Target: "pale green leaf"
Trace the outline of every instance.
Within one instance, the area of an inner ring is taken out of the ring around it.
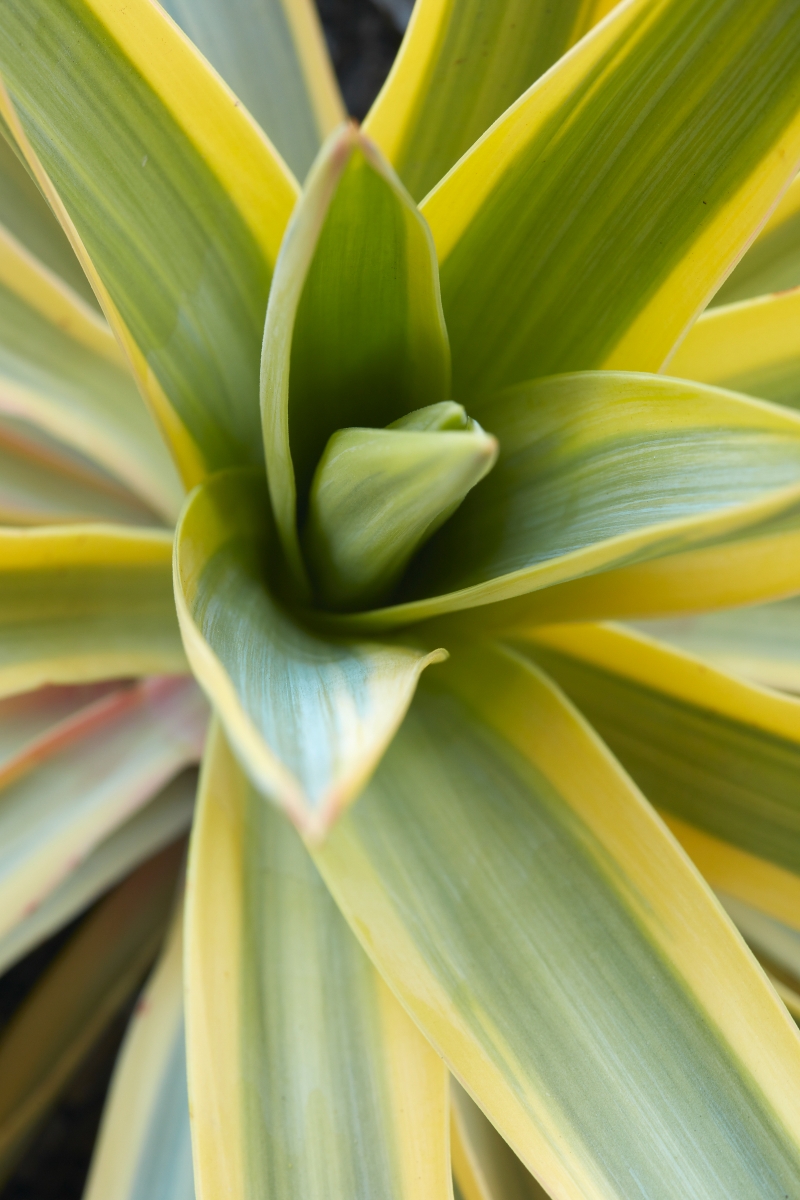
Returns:
[[[283,232],[297,194],[294,180],[253,121],[157,4],[144,0],[68,0],[15,0],[6,4],[0,36],[0,66],[10,97],[3,114],[80,256],[110,322],[126,348],[139,383],[165,433],[185,482],[191,486],[211,467],[261,460],[258,418],[258,361],[270,277]]]
[[[792,1194],[800,1167],[799,1100],[800,1040],[792,1022],[707,889],[645,801],[599,740],[544,677],[511,652],[485,647],[462,651],[423,681],[406,720],[358,804],[343,817],[313,856],[347,918],[393,990],[521,1159],[553,1195],[572,1198],[753,1200]]]
[[[298,178],[304,178],[323,140],[346,115],[314,4],[307,0],[166,0],[164,7],[202,51],[258,121]]]
[[[121,825],[103,841],[26,917],[0,938],[0,972],[4,972],[37,945],[65,925],[107,890],[140,864],[187,832],[191,823],[196,789],[196,771],[190,770],[181,773],[152,800]]]
[[[595,599],[590,588],[606,585],[606,603],[623,607],[637,598],[643,615],[662,612],[663,588],[642,586],[637,593],[623,585],[623,571],[651,563],[681,578],[681,555],[694,550],[703,559],[722,553],[725,580],[739,580],[747,554],[770,539],[776,525],[796,522],[800,507],[800,423],[794,413],[697,384],[632,373],[586,372],[522,384],[473,405],[471,414],[500,441],[499,462],[414,560],[391,606],[334,620],[344,628],[383,628],[475,606],[487,606],[480,612],[464,615],[474,626],[504,625],[522,617],[558,620],[560,599],[556,587],[590,590],[581,610],[580,591],[570,618],[593,616]],[[704,599],[701,565],[694,565],[688,607],[696,609]],[[706,585],[711,599],[721,582],[710,574]],[[780,558],[777,565],[791,574],[796,560]],[[762,577],[766,595],[772,595],[769,572]]]
[[[0,1178],[6,1177],[50,1106],[74,1070],[136,987],[157,951],[167,921],[182,851],[171,847],[139,868],[130,878],[116,888],[84,922],[14,1016],[0,1038],[0,1077],[4,1081],[0,1098]]]
[[[186,652],[196,676],[219,715],[234,748],[258,788],[286,810],[295,823],[311,835],[319,835],[360,790],[402,720],[423,668],[442,659],[444,651],[430,653],[400,642],[379,643],[326,637],[300,625],[280,604],[269,588],[280,565],[280,553],[270,515],[265,483],[257,473],[241,470],[219,473],[192,494],[178,527],[175,563],[176,601]]]
[[[556,5],[545,0],[442,0],[416,0],[409,28],[386,83],[364,122],[365,131],[382,147],[413,196],[420,200],[506,109],[613,6],[614,0],[561,0]]]
[[[175,613],[171,574],[172,536],[166,532],[98,525],[80,525],[22,530],[0,529],[0,696],[31,690],[48,683],[73,683],[131,675],[183,673],[187,666]]]
[[[294,829],[249,786],[217,727],[212,731],[203,772],[188,875],[186,972],[189,1076],[198,1195],[267,1200],[449,1200],[447,1071],[369,962],[335,905]]]
[[[497,441],[467,419],[461,407],[443,402],[401,419],[385,429],[343,428],[331,436],[318,464],[311,486],[308,516],[302,539],[307,563],[317,595],[325,608],[346,610],[367,607],[389,597],[413,555],[452,514],[466,495],[491,469],[497,457]],[[453,409],[460,415],[462,428],[423,428],[440,410],[446,422],[453,419]]]
[[[262,417],[270,493],[282,545],[299,584],[305,579],[297,538],[298,511],[302,521],[313,472],[329,438],[338,429],[350,426],[383,426],[413,410],[448,399],[450,380],[449,346],[442,316],[436,261],[429,232],[416,207],[380,153],[351,125],[331,136],[319,156],[291,222],[280,255],[269,300],[262,353]]]
[[[187,1086],[182,962],[183,944],[182,932],[183,905],[175,912],[161,957],[135,1009],[117,1061],[84,1192],[84,1200],[195,1200]]]
[[[192,679],[156,679],[118,688],[87,705],[20,747],[16,758],[5,763],[0,798],[0,934],[5,934],[31,913],[97,846],[144,805],[184,767],[200,760],[208,713],[202,695]]]
[[[790,185],[773,213],[754,243],[711,301],[713,305],[727,305],[756,296],[782,291],[800,285],[800,178],[796,178]]]
[[[454,397],[469,406],[474,395],[544,374],[594,368],[656,371],[760,227],[800,160],[800,121],[795,100],[800,79],[800,11],[791,0],[633,0],[620,6],[535,85],[460,162],[420,207],[431,227],[440,263],[443,306],[453,353]]]

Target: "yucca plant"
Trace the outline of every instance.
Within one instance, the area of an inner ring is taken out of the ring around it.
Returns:
[[[795,0],[570,0],[419,0],[394,69],[361,131],[345,118],[313,12],[302,0],[170,0],[166,12],[150,0],[1,0],[2,134],[0,189],[0,496],[8,524],[0,533],[1,963],[7,965],[135,867],[79,929],[0,1041],[0,1167],[7,1172],[94,1031],[135,985],[166,924],[207,713],[191,672],[213,708],[189,853],[187,893],[121,1056],[86,1193],[88,1197],[447,1198],[455,1178],[463,1198],[789,1198],[800,1190],[800,1040],[783,1000],[800,1015],[799,701],[760,685],[797,686],[793,593],[800,592],[800,395],[794,294],[750,299],[800,282],[800,7]],[[774,988],[707,885],[711,884],[773,975]]]

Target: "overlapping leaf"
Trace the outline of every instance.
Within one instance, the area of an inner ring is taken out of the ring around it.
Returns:
[[[642,586],[638,592],[624,585],[630,572],[654,566],[683,585],[683,560],[693,552],[699,559],[685,588],[689,608],[715,599],[722,582],[706,569],[719,556],[723,584],[771,590],[775,583],[769,573],[752,577],[742,570],[748,554],[772,552],[773,534],[795,538],[800,512],[800,425],[793,413],[701,386],[654,376],[588,371],[514,387],[474,405],[471,414],[499,438],[500,460],[412,564],[393,606],[336,620],[344,628],[384,628],[479,605],[486,607],[466,615],[476,628],[507,624],[524,616],[557,620],[570,588],[575,594],[569,616],[594,616],[598,590],[612,614],[638,602],[640,615],[669,611],[664,588]],[[780,556],[773,565],[797,587],[800,583],[792,557]]]
[[[126,347],[140,385],[152,405],[186,482],[195,483],[209,467],[258,460],[258,353],[272,269],[297,186],[256,125],[158,6],[142,0],[120,6],[112,0],[26,0],[6,5],[0,39],[0,69],[10,94],[3,113],[81,258],[110,321]]]
[[[656,370],[750,242],[796,170],[800,154],[797,96],[800,85],[800,15],[792,0],[637,0],[621,5],[514,105],[420,206],[431,227],[440,263],[443,306],[453,353],[454,397],[464,403],[488,390],[555,372],[594,368]]]
[[[297,540],[297,519],[304,520],[306,498],[314,470],[330,436],[343,426],[385,426],[406,413],[448,399],[450,380],[449,348],[441,310],[437,269],[430,233],[415,206],[377,150],[352,127],[345,127],[330,138],[315,165],[285,238],[269,300],[262,355],[262,413],[269,488],[280,537],[290,566],[302,587],[305,574]]]
[[[161,523],[152,510],[115,480],[26,422],[0,417],[0,524],[17,526],[106,522],[137,526],[157,526]]]
[[[318,1200],[337,1194],[359,1200],[446,1200],[450,1193],[448,1144],[447,1075],[443,1064],[403,1011],[353,937],[292,827],[248,785],[218,729],[212,733],[202,781],[190,860],[187,900],[187,1008],[190,1100],[193,1117],[197,1190],[201,1200],[218,1196]]]
[[[365,121],[365,131],[378,142],[415,198],[419,201],[506,109],[574,43],[613,7],[613,0],[566,0],[554,5],[542,0],[496,0],[490,5],[477,0],[416,0],[410,25],[388,79]]]
[[[800,1152],[796,1094],[800,1043],[795,1027],[704,885],[625,774],[573,710],[542,676],[511,653],[484,647],[461,652],[423,682],[407,718],[365,793],[316,852],[314,858],[356,933],[406,1007],[531,1171],[557,1196],[671,1199],[677,1194],[752,1200],[794,1188]]]
[[[534,656],[565,689],[656,806],[712,885],[795,924],[800,884],[800,802],[796,784],[800,755],[800,701],[731,678],[696,660],[633,633],[609,627],[575,625],[535,631],[531,645]]]
[[[323,139],[346,116],[312,0],[264,0],[256,6],[246,0],[166,0],[164,7],[212,63],[257,120],[300,180],[304,177]]]
[[[218,712],[233,746],[258,788],[287,811],[294,822],[311,835],[320,834],[360,790],[402,720],[422,669],[443,657],[443,651],[431,653],[400,643],[361,642],[317,635],[296,621],[270,590],[281,563],[277,537],[269,519],[269,505],[265,485],[257,473],[241,470],[221,473],[193,492],[178,528],[175,561],[176,601],[186,652],[196,676]]]

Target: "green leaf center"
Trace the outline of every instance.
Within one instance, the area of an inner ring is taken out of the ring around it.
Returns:
[[[384,428],[344,428],[331,436],[315,471],[310,492],[308,516],[301,540],[318,602],[334,610],[351,610],[379,603],[389,597],[415,552],[455,511],[469,491],[489,472],[497,459],[497,440],[486,432],[455,402],[445,401],[412,412]]]

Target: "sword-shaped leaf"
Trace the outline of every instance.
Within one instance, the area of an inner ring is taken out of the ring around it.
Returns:
[[[31,690],[45,684],[83,682],[134,675],[182,673],[187,669],[175,613],[171,575],[172,535],[166,532],[98,525],[85,525],[22,530],[0,529],[0,696]]]
[[[399,642],[377,643],[317,635],[289,614],[271,589],[280,561],[280,549],[271,521],[265,483],[255,471],[240,470],[221,473],[193,492],[178,527],[175,562],[176,601],[186,652],[197,678],[220,717],[231,742],[254,783],[311,836],[318,836],[358,793],[401,722],[423,669],[444,657],[444,651],[427,652]]]
[[[388,79],[366,119],[364,130],[377,141],[414,197],[419,201],[504,111],[570,47],[613,7],[614,0],[564,0],[555,5],[544,0],[494,0],[490,5],[478,0],[416,0],[411,22]]]
[[[211,736],[203,771],[188,875],[186,964],[189,1090],[192,1111],[197,1192],[200,1200],[226,1195],[234,1200],[257,1196],[262,1200],[447,1200],[451,1196],[446,1069],[369,962],[335,905],[294,829],[248,785],[217,725]]]
[[[161,957],[135,1009],[117,1061],[84,1193],[84,1200],[179,1200],[195,1200],[187,1086],[182,960],[183,952],[183,904],[175,912]]]
[[[347,125],[329,139],[316,161],[283,243],[269,300],[262,353],[262,415],[269,488],[281,541],[299,587],[306,578],[297,539],[298,514],[303,520],[313,472],[331,434],[346,426],[382,427],[409,412],[449,398],[450,370],[449,349],[442,315],[436,262],[429,231],[413,202],[377,149],[353,127]]]
[[[323,140],[346,116],[314,4],[308,0],[229,0],[166,0],[164,7],[202,51],[257,120],[299,180],[305,176]]]
[[[560,693],[516,654],[487,646],[464,650],[423,681],[408,716],[360,801],[339,822],[313,856],[340,906],[384,977],[510,1145],[550,1193],[565,1199],[668,1200],[683,1194],[717,1200],[756,1200],[791,1193],[800,1167],[800,1039],[792,1022],[703,882],[623,770]]]
[[[526,93],[427,198],[420,208],[430,224],[440,263],[443,306],[453,352],[454,398],[470,407],[473,396],[536,376],[585,369],[657,370],[748,245],[796,171],[800,153],[800,121],[795,106],[800,74],[800,10],[789,0],[634,0],[621,5]]]
[[[14,0],[6,5],[0,35],[0,69],[10,96],[0,107],[51,205],[64,226],[162,428],[186,483],[193,484],[209,469],[233,463],[259,461],[257,364],[270,278],[283,231],[298,192],[294,180],[254,122],[160,7],[146,0]]]
[[[755,904],[783,920],[789,910],[796,924],[800,891],[800,795],[796,786],[800,761],[800,701],[721,674],[704,662],[620,628],[576,625],[534,631],[529,650],[581,709],[662,815],[713,886]]]
[[[700,559],[691,577],[689,608],[697,609],[721,582],[711,571],[704,584],[703,566],[717,554],[727,586],[763,587],[769,597],[774,581],[769,571],[751,578],[743,568],[749,557],[772,546],[774,527],[797,539],[793,523],[800,522],[800,422],[793,412],[695,384],[634,373],[588,372],[554,377],[511,388],[473,406],[470,414],[498,439],[501,454],[496,465],[413,561],[391,606],[336,619],[341,628],[381,629],[463,609],[476,609],[464,618],[477,628],[504,625],[521,618],[558,621],[565,592],[575,590],[570,618],[595,616],[598,588],[612,611],[638,601],[641,615],[665,612],[665,588],[643,586],[636,592],[623,585],[628,573],[654,566],[682,581],[682,560],[692,552]],[[800,587],[800,560],[778,556],[772,566]]]

